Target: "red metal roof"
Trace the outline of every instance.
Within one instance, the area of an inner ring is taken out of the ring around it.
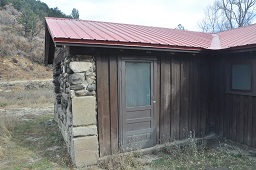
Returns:
[[[256,44],[256,24],[253,24],[253,25],[242,27],[230,30],[223,32],[218,33],[220,40],[222,49],[223,48],[228,48],[247,45]]]
[[[76,44],[111,45],[125,46],[158,48],[177,49],[190,49],[194,50],[211,49],[222,49],[256,43],[256,25],[253,25],[215,34],[174,29],[145,26],[125,24],[105,22],[58,18],[53,18],[47,17],[46,22],[50,33],[55,43],[72,43]]]

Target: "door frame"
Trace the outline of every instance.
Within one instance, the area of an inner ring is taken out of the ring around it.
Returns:
[[[151,101],[153,109],[153,119],[154,123],[153,123],[155,127],[153,127],[154,132],[155,136],[154,135],[155,140],[153,141],[155,141],[154,145],[158,144],[159,142],[158,138],[159,134],[159,114],[157,110],[158,107],[157,106],[159,102],[158,100],[159,100],[156,93],[158,91],[157,86],[157,80],[159,80],[157,76],[157,57],[153,56],[136,56],[138,57],[132,56],[118,56],[118,64],[117,62],[118,68],[118,98],[119,96],[118,103],[119,103],[118,106],[119,115],[118,122],[118,137],[119,139],[118,146],[121,152],[122,150],[123,152],[122,146],[123,148],[123,119],[124,111],[123,106],[125,106],[125,104],[122,97],[122,88],[123,84],[122,80],[122,63],[126,61],[137,61],[141,62],[145,61],[145,62],[149,61],[152,62],[153,66],[153,73],[151,73],[153,76],[153,86],[152,90],[153,94],[153,99],[151,99]],[[154,100],[155,102],[152,101]]]

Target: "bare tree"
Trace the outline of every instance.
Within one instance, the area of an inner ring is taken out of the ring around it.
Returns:
[[[198,23],[198,25],[204,33],[205,32],[217,32],[235,28],[244,26],[249,25],[250,25],[256,16],[256,0],[216,0],[213,5],[208,6],[208,7],[205,12],[205,17],[202,21]]]

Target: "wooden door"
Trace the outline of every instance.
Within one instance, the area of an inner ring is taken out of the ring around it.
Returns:
[[[156,119],[154,116],[154,95],[154,90],[155,86],[154,78],[156,67],[155,60],[133,60],[123,59],[120,63],[121,71],[119,75],[120,81],[120,104],[120,139],[121,149],[125,151],[128,150],[134,150],[153,146],[156,142],[156,129],[155,125]]]

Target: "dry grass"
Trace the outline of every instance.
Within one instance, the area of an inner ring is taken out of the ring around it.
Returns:
[[[217,168],[234,170],[239,169],[243,170],[248,169],[256,169],[256,159],[252,158],[238,152],[235,154],[230,152],[230,148],[223,147],[227,144],[220,142],[218,146],[211,147],[211,145],[207,145],[207,141],[201,141],[199,144],[194,138],[190,138],[186,145],[178,145],[166,147],[163,152],[159,153],[160,158],[153,163],[152,166],[157,169],[163,169],[184,170],[188,170],[193,169],[202,170],[213,169]]]
[[[42,169],[73,169],[69,158],[67,154],[66,147],[61,135],[56,124],[53,119],[52,115],[44,115],[38,116],[30,115],[25,117],[26,120],[13,123],[13,127],[8,127],[10,119],[12,122],[12,118],[7,118],[5,123],[0,125],[8,130],[4,136],[4,141],[0,142],[0,147],[3,154],[2,155],[0,160],[0,164],[2,169]]]
[[[197,140],[193,137],[191,135],[187,141],[183,143],[170,145],[166,145],[161,151],[152,151],[153,155],[134,154],[118,154],[113,156],[109,158],[109,160],[100,165],[101,168],[106,169],[114,170],[115,169],[123,170],[130,169],[145,169],[178,170],[208,170],[219,169],[228,170],[226,169],[235,170],[252,170],[256,169],[256,160],[255,153],[249,155],[245,153],[248,151],[242,151],[242,149],[234,147],[233,145],[229,143],[216,138],[209,140]],[[251,149],[250,152],[254,152]]]
[[[45,105],[54,103],[54,96],[55,98],[53,91],[48,89],[41,89],[37,90],[18,91],[8,92],[0,92],[0,97],[1,95],[0,102],[0,107],[15,106],[32,107]]]
[[[105,162],[100,164],[99,167],[103,168],[101,169],[116,170],[130,170],[139,169],[143,169],[143,165],[136,161],[137,156],[133,154],[117,154],[112,156],[107,160],[105,160]]]
[[[2,158],[4,156],[5,152],[5,150],[3,146],[10,140],[12,136],[12,132],[17,122],[17,118],[13,117],[15,116],[0,115],[0,158]]]
[[[46,67],[37,63],[33,63],[30,59],[19,56],[14,56],[10,57],[4,56],[6,57],[0,57],[0,76],[3,81],[18,80],[24,80],[43,79],[47,79],[52,78],[52,68],[50,67]]]

